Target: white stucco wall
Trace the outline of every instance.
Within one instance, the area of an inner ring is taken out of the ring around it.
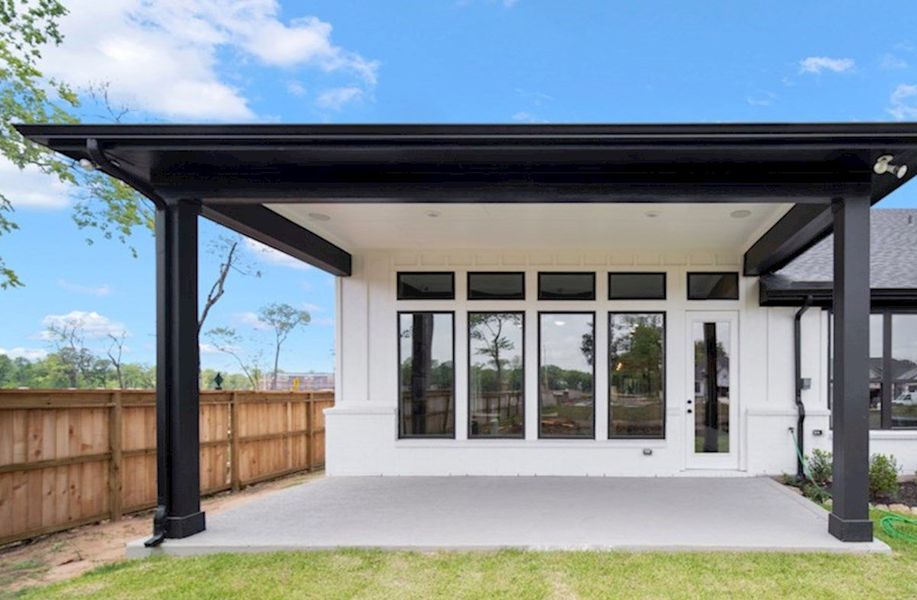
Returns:
[[[794,308],[760,308],[756,278],[741,278],[739,301],[687,301],[685,288],[687,271],[740,271],[740,253],[702,251],[664,254],[509,250],[480,252],[463,250],[431,252],[381,250],[354,254],[353,276],[337,280],[337,366],[339,374],[335,407],[326,411],[326,469],[329,475],[581,475],[602,476],[751,475],[795,472],[795,453],[789,428],[797,425],[794,398],[793,327]],[[687,315],[693,310],[736,311],[739,320],[738,397],[738,469],[689,470],[687,399],[691,396],[688,379]],[[467,440],[467,358],[466,317],[468,311],[524,310],[526,314],[526,431],[524,440]],[[664,440],[607,440],[607,312],[615,310],[666,311],[666,436]],[[537,312],[554,310],[596,312],[595,440],[539,440],[537,417]],[[455,439],[397,439],[397,338],[396,313],[400,310],[455,310]],[[803,319],[802,376],[812,379],[812,387],[802,393],[807,409],[806,448],[831,446],[827,404],[827,318],[820,310],[811,310]],[[526,271],[526,301],[466,301],[466,271]],[[666,301],[607,301],[607,271],[666,271],[668,288]],[[456,301],[396,301],[396,271],[455,271]],[[596,302],[537,301],[538,271],[596,271]],[[917,433],[875,432],[872,451],[893,452],[911,473],[917,466]]]

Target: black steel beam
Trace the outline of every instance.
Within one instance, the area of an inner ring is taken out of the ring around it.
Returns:
[[[870,296],[869,278],[870,266],[870,201],[868,197],[837,199],[832,206],[834,218],[834,366],[832,511],[829,517],[829,532],[842,541],[872,541],[873,529],[868,513],[869,412],[869,330]]]
[[[757,241],[744,254],[744,276],[758,276],[778,270],[831,233],[833,222],[831,206],[804,204],[798,204],[793,207]]]
[[[215,222],[249,237],[290,256],[337,276],[350,276],[352,271],[352,258],[350,254],[332,243],[261,205],[221,204],[203,204],[202,215]]]
[[[154,519],[154,537],[147,543],[154,546],[164,538],[183,538],[205,529],[205,517],[200,507],[199,441],[199,360],[198,317],[198,227],[199,203],[194,201],[169,201],[156,212],[157,318],[156,408],[157,420],[157,486],[158,506]]]

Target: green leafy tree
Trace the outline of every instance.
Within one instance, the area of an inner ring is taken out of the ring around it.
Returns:
[[[285,303],[273,303],[261,308],[258,315],[259,320],[272,328],[275,334],[274,347],[274,356],[271,388],[276,390],[279,360],[282,345],[293,331],[300,326],[309,325],[311,318],[307,311],[295,308]]]
[[[105,239],[117,239],[130,246],[131,252],[136,256],[136,249],[130,243],[131,236],[138,230],[153,232],[154,212],[148,202],[132,188],[100,172],[81,169],[74,161],[24,139],[12,126],[17,123],[79,123],[75,111],[80,105],[79,95],[65,83],[44,76],[38,67],[43,49],[49,45],[60,45],[64,40],[58,25],[68,11],[58,0],[35,0],[28,2],[0,0],[0,156],[21,169],[31,167],[79,189],[73,220],[80,229],[96,229]],[[0,235],[7,234],[18,228],[12,216],[17,198],[7,196],[0,186]],[[12,268],[0,256],[0,289],[23,286],[23,282]],[[102,96],[90,88],[89,97],[108,104],[107,86],[102,86],[105,90]],[[118,120],[125,113],[108,110],[113,119]]]

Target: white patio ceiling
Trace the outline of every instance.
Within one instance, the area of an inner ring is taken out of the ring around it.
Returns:
[[[426,249],[487,248],[613,248],[666,250],[693,248],[745,250],[791,208],[792,204],[716,204],[514,203],[510,204],[360,203],[304,203],[300,204],[266,204],[268,208],[348,250],[422,248]]]

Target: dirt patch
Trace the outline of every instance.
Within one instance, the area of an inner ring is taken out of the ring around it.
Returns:
[[[123,560],[126,543],[151,534],[152,510],[127,516],[116,522],[107,521],[46,536],[0,549],[0,593],[11,592],[30,586],[45,584],[77,576],[98,566]],[[203,511],[213,514],[254,500],[281,489],[322,478],[323,472],[309,474],[300,474],[252,486],[234,494],[225,492],[202,500]]]

